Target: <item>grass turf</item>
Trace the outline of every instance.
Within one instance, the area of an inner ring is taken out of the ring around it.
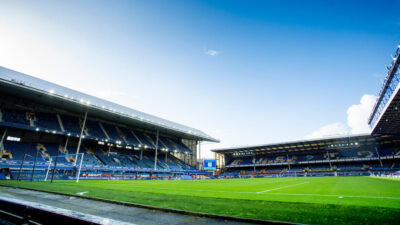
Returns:
[[[77,183],[70,181],[58,181],[54,183],[35,182],[1,181],[1,184],[75,194],[79,192],[88,191],[87,196],[178,209],[200,212],[253,218],[286,221],[301,223],[318,224],[400,224],[400,180],[380,179],[369,177],[301,177],[295,178],[238,179],[218,180],[149,181],[81,181]]]

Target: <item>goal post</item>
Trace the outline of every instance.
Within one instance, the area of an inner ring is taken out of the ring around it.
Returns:
[[[81,155],[79,166],[79,167],[76,177],[76,182],[79,182],[80,174],[83,161],[84,155],[84,153],[78,153],[77,158],[79,154],[80,155]]]
[[[63,179],[72,179],[79,182],[84,157],[84,153],[80,153],[76,154],[65,154],[61,155],[44,157],[42,159],[46,162],[41,162],[36,165],[36,161],[32,168],[31,174],[35,174],[35,179],[30,178],[32,182],[32,180],[40,180],[46,182],[50,180],[51,184],[56,177]],[[77,159],[78,162],[74,160],[73,162],[67,161],[64,159],[69,158]],[[20,168],[22,168],[24,163],[22,163]]]

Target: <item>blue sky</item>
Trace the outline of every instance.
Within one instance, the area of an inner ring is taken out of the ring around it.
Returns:
[[[392,62],[390,57],[399,43],[400,19],[397,11],[400,5],[398,1],[66,1],[0,1],[0,65],[26,73],[180,123],[200,129],[221,140],[221,144],[204,144],[202,149],[295,140],[346,133],[367,132],[363,124],[378,92],[385,75],[385,64]]]

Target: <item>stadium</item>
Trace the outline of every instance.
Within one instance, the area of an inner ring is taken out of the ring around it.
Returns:
[[[50,195],[60,194],[78,196],[98,201],[102,199],[120,202],[132,202],[134,207],[148,205],[194,213],[194,216],[216,217],[235,223],[279,223],[275,221],[328,224],[334,221],[338,223],[362,223],[367,222],[394,223],[398,222],[400,195],[392,189],[399,187],[396,178],[400,169],[399,106],[399,74],[398,69],[400,48],[398,48],[369,121],[372,130],[370,134],[355,135],[233,148],[215,149],[215,161],[198,163],[199,142],[218,142],[218,140],[201,131],[156,117],[5,68],[0,67],[1,113],[1,171],[2,185],[8,195],[13,195],[27,199],[32,198],[33,192],[39,190]],[[24,188],[27,193],[18,193],[8,187]],[[315,212],[315,207],[329,207],[322,212]],[[290,209],[302,207],[300,211],[295,213]],[[207,170],[209,163],[211,167],[216,166],[216,170]],[[10,216],[1,208],[3,217]],[[374,211],[380,211],[379,215],[370,216]],[[207,199],[212,199],[212,203],[201,203]],[[250,213],[239,213],[244,208]],[[325,216],[323,221],[316,213]],[[225,207],[231,208],[230,212],[224,211]],[[274,206],[275,211],[265,209]],[[324,189],[315,188],[316,183]],[[33,212],[32,217],[42,212]],[[358,213],[354,216],[349,211]],[[9,206],[15,210],[16,206]]]
[[[384,80],[368,119],[369,133],[331,135],[317,138],[229,147],[221,146],[223,141],[213,130],[197,129],[134,109],[90,92],[38,78],[37,74],[23,73],[17,68],[0,65],[0,224],[209,224],[400,224],[400,44],[392,54],[392,60],[386,67]],[[160,55],[151,55],[151,64],[146,64],[146,55],[126,64],[129,70],[142,63],[148,67],[158,67],[153,61],[162,61],[161,53],[172,57],[177,49],[164,49],[162,42],[170,37],[151,34],[150,42]],[[199,65],[206,67],[215,63],[216,56],[223,52],[207,48],[202,54],[215,61],[184,61],[188,50],[178,56],[186,68],[172,65],[174,71],[200,70]],[[252,66],[270,73],[269,66],[287,57],[280,48],[271,52],[278,60],[269,62],[263,67],[264,62],[252,61],[253,49],[239,49],[244,66]],[[234,98],[231,91],[205,80],[234,101],[235,107],[226,106],[223,113],[238,113],[242,117],[252,117],[236,109],[247,106],[242,101],[256,102],[256,110],[264,103],[248,98]],[[182,94],[202,85],[200,77],[189,81],[194,86],[185,87],[176,79],[168,77],[170,89],[183,89]],[[100,13],[107,21],[97,18],[105,32],[101,34],[108,38],[120,28],[108,27],[108,23],[114,25],[113,15]],[[128,53],[122,53],[100,41],[105,49],[112,49],[111,57],[123,62],[121,55],[147,51],[127,45],[122,45]],[[114,68],[107,78],[124,70],[114,69],[125,64],[101,65],[102,59],[96,58],[91,66],[106,70]],[[251,25],[221,40],[231,45],[230,38],[251,28],[259,15],[250,11]],[[149,95],[163,86],[146,81],[144,95]],[[106,82],[97,74],[89,77],[87,87]],[[127,33],[128,27],[122,26],[130,42],[140,41],[131,37],[143,35],[139,32]],[[250,129],[240,128],[240,138],[256,133]],[[99,36],[79,48],[79,52],[88,50]],[[128,10],[127,14],[137,16],[126,4],[115,12]],[[328,57],[329,69],[333,65],[328,50],[317,58]],[[121,75],[117,80],[119,85],[133,81]],[[236,62],[230,58],[222,73],[229,73],[229,67]],[[214,157],[207,157],[204,146],[213,145],[211,151]],[[289,82],[290,78],[278,75],[278,83]],[[135,17],[126,17],[152,30]],[[256,86],[233,91],[250,90],[259,93]],[[179,110],[193,105],[181,101]],[[246,42],[257,42],[253,36],[245,37]],[[278,109],[290,115],[297,110]],[[52,62],[45,62],[37,67],[41,70]],[[148,7],[145,15],[157,16]],[[207,98],[205,106],[206,110],[213,106]],[[227,79],[244,81],[230,74]],[[317,108],[328,103],[312,102]],[[81,30],[83,38],[86,31],[97,32],[87,28]],[[236,121],[228,121],[233,127],[240,126]],[[290,46],[294,56],[298,53],[296,47]],[[258,77],[245,75],[245,79],[262,79]],[[256,36],[263,36],[261,29],[257,28]],[[271,97],[280,102],[280,93]],[[129,83],[131,89],[144,90]],[[167,30],[179,23],[177,18]],[[193,44],[189,38],[182,44]],[[190,29],[203,27],[190,24]],[[249,57],[250,64],[245,64],[245,57]],[[188,99],[196,103],[200,98]],[[304,106],[309,112],[315,108]],[[103,13],[113,11],[106,7]],[[321,89],[315,88],[315,96]],[[349,61],[344,54],[339,56]],[[301,99],[299,92],[294,97]],[[27,53],[33,49],[22,49]],[[272,110],[265,117],[273,115]],[[227,120],[228,116],[217,120]],[[229,27],[227,22],[222,28]],[[54,74],[58,78],[64,75]],[[314,78],[301,77],[305,80]]]

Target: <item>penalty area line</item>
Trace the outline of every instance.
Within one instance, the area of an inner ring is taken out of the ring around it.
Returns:
[[[302,183],[290,185],[285,186],[277,188],[265,190],[263,191],[257,192],[255,193],[259,194],[272,191],[285,188],[296,186],[309,183],[310,182],[304,182]]]

